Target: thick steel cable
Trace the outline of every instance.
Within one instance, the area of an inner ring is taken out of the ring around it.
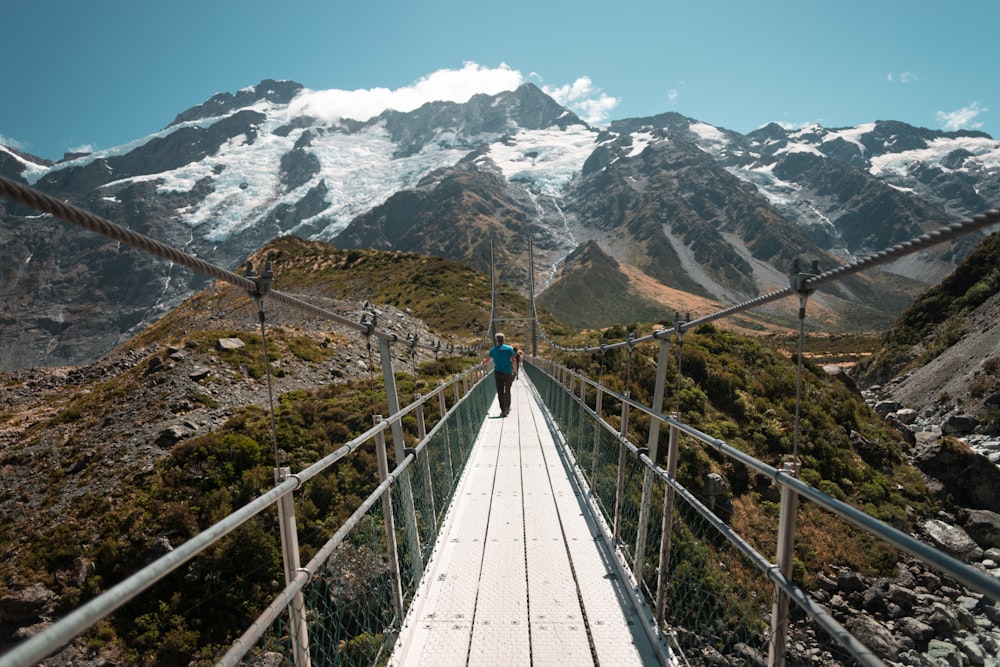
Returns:
[[[847,264],[816,275],[811,275],[802,279],[799,289],[803,291],[811,291],[822,285],[892,261],[935,245],[953,240],[959,237],[1000,223],[1000,209],[995,208],[900,243]],[[646,336],[608,345],[607,349],[658,339],[678,329],[685,330],[796,294],[797,290],[787,287],[757,297],[685,323],[676,328],[659,329]],[[539,330],[543,338],[557,349],[569,352],[591,352],[598,348],[576,348],[563,346],[552,340],[541,328],[539,322]]]
[[[142,251],[155,255],[213,278],[229,283],[254,294],[258,292],[258,285],[255,281],[212,264],[70,204],[59,200],[26,185],[0,175],[0,196],[49,214],[88,230],[93,231]],[[380,331],[369,331],[368,327],[345,317],[276,290],[271,290],[266,294],[271,299],[312,315],[331,320],[360,332],[393,342],[399,341],[397,334]],[[429,350],[438,349],[428,343],[418,345]]]
[[[262,340],[262,353],[264,366],[266,375],[268,399],[271,435],[273,452],[275,460],[275,469],[281,468],[277,435],[277,428],[273,390],[272,374],[268,357],[267,337],[265,319],[266,321],[263,297],[258,296],[254,296],[254,300],[257,306]]]

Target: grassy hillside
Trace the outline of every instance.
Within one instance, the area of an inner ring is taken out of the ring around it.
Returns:
[[[36,371],[0,377],[0,568],[9,575],[0,581],[0,596],[38,584],[55,594],[51,614],[61,615],[140,568],[161,550],[184,541],[273,485],[274,458],[264,379],[263,344],[253,304],[242,291],[220,284],[200,293],[111,356],[88,368]],[[114,664],[145,665],[205,664],[267,604],[281,578],[277,531],[269,514],[253,521],[100,627],[84,642],[88,655]],[[340,249],[285,237],[264,248],[252,261],[273,261],[275,288],[355,313],[365,299],[386,310],[386,320],[402,322],[406,330],[473,343],[489,319],[489,278],[455,262],[412,254]],[[372,413],[388,411],[378,372],[370,369],[363,336],[290,311],[269,308],[268,355],[277,393],[277,454],[282,464],[301,469],[370,426]],[[685,335],[683,345],[673,347],[666,405],[699,428],[774,464],[790,452],[795,364],[784,350],[760,340],[706,326]],[[805,480],[901,527],[933,503],[920,478],[903,462],[901,441],[867,410],[859,398],[809,363],[800,450]],[[326,539],[376,482],[373,455],[363,452],[307,485],[296,497],[301,544],[307,555]],[[697,491],[706,471],[720,471],[734,487],[733,512],[726,518],[766,553],[774,553],[775,488],[697,447],[685,447],[681,479]],[[848,526],[831,523],[806,504],[800,526],[802,577],[836,563],[881,573],[895,563],[895,553],[855,535]],[[655,345],[642,345],[629,352],[566,356],[566,362],[605,382],[649,403],[655,374]],[[397,382],[403,399],[477,360],[426,355],[397,367]],[[528,307],[523,298],[507,294],[501,315],[524,316]],[[216,339],[239,336],[247,345],[236,352],[217,350]],[[562,338],[572,333],[546,316],[545,331]],[[624,328],[603,331],[608,340],[622,339]],[[632,423],[638,435],[649,425],[640,418]],[[192,374],[198,367],[208,372],[197,380]]]
[[[37,584],[54,595],[47,613],[59,617],[128,576],[165,550],[181,543],[273,486],[275,460],[299,470],[371,427],[372,413],[388,414],[376,348],[372,359],[361,334],[280,306],[267,305],[267,352],[276,395],[277,452],[272,445],[262,338],[254,304],[243,291],[221,283],[199,293],[123,347],[91,366],[71,369],[31,369],[0,377],[0,567],[7,574],[0,582],[0,598]],[[105,664],[150,665],[206,664],[262,610],[282,579],[278,532],[269,513],[247,524],[94,631],[80,649]],[[277,288],[321,304],[341,314],[357,312],[365,299],[384,311],[384,329],[420,332],[424,341],[475,342],[489,319],[489,278],[454,262],[405,254],[339,250],[294,239],[280,239],[253,258],[257,267],[265,257],[274,263]],[[363,451],[311,482],[296,498],[301,545],[307,554],[323,543],[377,483],[374,452]],[[413,359],[403,350],[397,363],[397,388],[403,401],[479,359],[421,352]],[[216,349],[219,338],[240,338],[246,347],[230,351]],[[17,628],[0,621],[0,647],[14,640],[5,634]],[[408,437],[415,437],[416,423],[407,423]],[[435,323],[430,328],[406,309]]]
[[[627,276],[623,274],[617,262],[592,242],[583,245],[566,258],[566,263],[555,282],[538,297],[538,303],[555,314],[568,325],[579,329],[608,326],[615,323],[651,320],[663,315],[665,309],[655,302],[642,296],[633,289]]]
[[[911,369],[922,366],[954,344],[960,338],[966,316],[1000,290],[1000,233],[995,233],[985,239],[961,265],[938,285],[922,294],[892,325],[884,335],[880,348],[870,360],[859,369],[861,380],[872,383],[882,383]]]
[[[679,413],[681,420],[776,467],[793,452],[797,360],[787,352],[788,339],[750,337],[708,325],[684,334],[682,344],[671,343],[664,410]],[[937,505],[920,474],[904,460],[905,442],[869,409],[860,397],[812,362],[805,362],[798,452],[802,463],[801,479],[822,490],[904,530],[917,517],[932,511]],[[779,491],[770,481],[690,441],[683,446],[678,479],[697,494],[708,472],[720,473],[732,485],[732,513],[723,517],[764,554],[774,555]],[[798,576],[807,579],[835,564],[846,565],[868,574],[893,572],[897,558],[895,550],[858,532],[810,504],[804,504],[799,522],[796,556],[800,563]],[[652,399],[656,369],[657,345],[647,344],[603,353],[563,355],[566,363],[593,377],[601,376],[607,385],[619,391],[629,390],[632,396],[648,405]],[[649,418],[636,415],[630,422],[634,442],[645,442]],[[608,341],[623,340],[626,330],[616,326],[602,333]],[[841,340],[844,353],[854,353],[857,341]],[[667,434],[661,431],[660,455],[665,465]]]

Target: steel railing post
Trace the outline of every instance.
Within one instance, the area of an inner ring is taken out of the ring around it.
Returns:
[[[626,453],[627,449],[625,443],[627,439],[629,416],[629,393],[626,389],[623,396],[625,400],[622,401],[621,421],[619,433],[619,451],[613,524],[612,531],[613,537],[617,543],[619,533],[624,491],[625,471]]]
[[[404,616],[402,582],[395,535],[395,524],[391,496],[392,491],[391,486],[382,494],[381,500],[389,563],[390,569],[393,579],[393,596],[397,617],[402,624]],[[384,431],[378,431],[374,437],[376,448],[377,462],[380,482],[384,482],[388,478],[389,470]],[[373,419],[375,424],[381,423],[383,419],[381,415],[375,415]]]
[[[426,445],[423,452],[423,463],[425,478],[425,491],[430,511],[431,526],[434,534],[437,535],[437,523],[436,508],[430,463],[430,454],[429,449]],[[416,413],[419,442],[423,442],[426,438],[427,434],[423,404],[420,400],[422,394],[414,394],[414,400],[417,404]]]
[[[647,467],[644,471],[642,494],[639,515],[636,542],[634,572],[637,583],[641,586],[645,560],[645,555],[654,472]],[[660,341],[653,401],[651,408],[657,413],[662,412],[666,373],[669,360],[669,341],[664,337]],[[658,452],[660,421],[655,417],[651,416],[647,445],[649,458],[655,464],[658,459]]]
[[[580,453],[582,455],[584,451],[585,437],[588,421],[586,398],[586,390],[587,384],[582,374],[579,375],[580,389],[579,395],[581,404],[579,413]],[[590,472],[592,481],[594,472],[593,467]],[[583,457],[581,456],[578,458],[583,462]]]
[[[661,526],[661,543],[657,579],[656,612],[657,629],[662,629],[665,616],[666,602],[666,591],[670,562],[670,553],[672,542],[674,488],[668,484],[664,490],[663,516]],[[667,475],[671,480],[675,480],[679,457],[679,444],[680,430],[674,425],[670,425],[669,433],[667,467]],[[679,415],[673,414],[674,419]]]
[[[395,461],[398,466],[406,458],[406,449],[401,420],[398,416],[400,408],[389,342],[387,338],[379,338],[380,355],[385,387],[387,404],[390,414],[390,427],[392,434]],[[422,554],[410,481],[409,470],[399,477],[401,499],[403,505],[406,541],[410,553],[411,575],[414,582],[419,581],[423,573]]]
[[[596,421],[594,429],[594,438],[592,456],[592,487],[596,492],[597,482],[597,475],[599,448],[601,431],[601,426],[603,394],[603,385],[597,384],[595,400],[595,407]]]
[[[454,483],[454,470],[451,449],[451,441],[449,420],[446,418],[447,412],[447,407],[444,389],[438,392],[439,402],[439,407],[441,415],[441,419],[444,420],[443,429],[446,457],[450,482],[449,487]]]
[[[286,585],[292,582],[301,567],[295,517],[293,493],[289,492],[278,499],[277,506]],[[288,606],[289,616],[289,633],[292,646],[295,667],[310,667],[311,662],[308,646],[308,631],[306,621],[306,614],[303,595],[300,590],[292,598]],[[280,485],[291,476],[290,469],[285,467],[275,469],[275,482]]]
[[[796,522],[799,503],[799,496],[789,485],[782,485],[777,550],[777,567],[789,582],[792,578]],[[771,639],[768,660],[768,667],[784,667],[786,658],[787,644],[789,597],[776,584],[771,621]],[[793,477],[798,477],[800,466],[799,462],[785,461],[782,467],[782,472]]]

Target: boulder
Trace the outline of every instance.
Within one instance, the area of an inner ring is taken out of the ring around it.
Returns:
[[[960,559],[967,559],[978,547],[977,543],[962,528],[937,519],[930,519],[923,524],[924,530],[934,545]]]
[[[838,381],[848,388],[851,392],[860,397],[862,396],[862,392],[853,378],[848,374],[844,368],[838,365],[826,365],[822,368],[830,377]]]
[[[966,509],[960,512],[958,517],[965,530],[974,541],[985,550],[993,548],[1000,548],[1000,514],[989,510]]]
[[[193,434],[192,430],[181,424],[172,424],[159,433],[156,439],[156,444],[165,448],[170,447],[176,444],[181,440]]]
[[[150,374],[156,373],[164,370],[166,366],[163,359],[157,355],[149,359],[145,373]]]
[[[245,343],[239,338],[219,338],[216,343],[216,349],[223,351],[230,351],[239,349],[245,347]]]
[[[897,401],[887,400],[883,400],[877,402],[873,408],[876,414],[885,417],[892,413],[896,412],[901,408],[901,404]]]
[[[915,618],[906,617],[899,619],[896,623],[897,629],[905,636],[919,642],[927,641],[935,636],[936,632],[933,627]]]
[[[962,655],[958,647],[951,643],[935,639],[931,639],[928,646],[927,657],[940,662],[935,664],[947,665],[949,667],[963,667]]]
[[[26,588],[11,593],[0,598],[0,624],[16,626],[36,621],[43,615],[52,611],[57,601],[57,595],[52,591],[39,584],[34,584]]]
[[[889,629],[867,614],[861,613],[849,618],[845,624],[846,629],[874,653],[882,659],[895,659],[899,654],[900,646]]]
[[[960,435],[973,433],[980,422],[975,416],[968,414],[952,414],[941,424],[941,432],[947,435]]]
[[[947,437],[932,439],[924,439],[918,433],[918,441],[913,457],[913,462],[921,471],[940,482],[945,493],[951,496],[954,503],[963,507],[988,510],[1000,513],[1000,494],[996,491],[1000,486],[1000,468],[990,462],[988,458],[974,451],[965,443],[954,438]]]

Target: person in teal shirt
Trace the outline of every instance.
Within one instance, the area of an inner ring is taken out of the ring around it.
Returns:
[[[496,388],[501,412],[500,416],[505,417],[509,414],[511,399],[510,391],[514,378],[514,372],[513,359],[516,352],[512,346],[505,344],[505,335],[498,332],[495,336],[495,346],[489,350],[489,357],[493,360]]]

